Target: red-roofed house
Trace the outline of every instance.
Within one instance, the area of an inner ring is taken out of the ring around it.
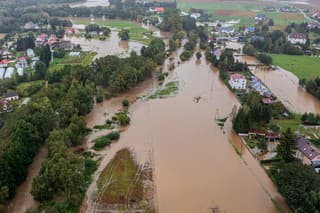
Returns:
[[[7,67],[9,62],[7,61],[9,60],[3,59],[5,60],[1,60],[0,63],[0,68],[3,68]]]
[[[155,8],[155,11],[158,13],[160,13],[164,12],[164,8],[162,7],[159,7]]]
[[[272,102],[271,98],[263,98],[262,101],[262,103],[268,105],[272,103]]]
[[[230,76],[229,85],[230,85],[232,89],[238,89],[236,90],[242,89],[246,89],[246,84],[247,80],[246,79],[243,75],[237,74],[233,74]]]
[[[292,44],[305,44],[307,41],[307,35],[303,33],[291,33],[290,35],[289,33],[287,40]]]

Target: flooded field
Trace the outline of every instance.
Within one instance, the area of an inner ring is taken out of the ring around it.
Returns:
[[[231,133],[231,125],[229,121],[222,131],[215,121],[215,116],[224,117],[230,114],[234,106],[239,106],[238,101],[219,78],[218,71],[206,63],[204,59],[200,61],[193,59],[179,66],[170,74],[168,81],[180,81],[180,93],[175,97],[165,99],[143,100],[137,101],[130,109],[132,121],[128,129],[121,134],[121,139],[103,152],[104,157],[101,162],[98,173],[102,171],[118,150],[127,147],[131,148],[140,162],[146,159],[150,149],[153,150],[154,160],[155,179],[157,188],[156,201],[159,212],[175,213],[180,212],[190,213],[199,212],[212,212],[212,209],[218,208],[223,212],[278,212],[274,202],[288,211],[286,206],[273,184],[259,164],[243,146],[239,137]],[[94,112],[87,117],[89,126],[91,126],[96,122],[100,123],[106,118],[101,118],[107,109],[108,104],[101,104]],[[147,94],[150,91],[142,89],[131,96],[132,99],[143,94]],[[97,188],[94,182],[88,190],[87,197],[91,196]],[[235,148],[241,153],[241,157],[236,153]],[[195,97],[200,97],[199,101],[195,102]],[[114,104],[114,110],[118,104]]]
[[[320,101],[316,98],[307,92],[299,86],[299,79],[295,75],[290,72],[278,67],[274,70],[269,68],[265,66],[250,66],[252,73],[258,77],[287,107],[294,112],[300,113],[309,112],[320,113]],[[235,58],[242,62],[252,65],[257,65],[261,64],[255,57],[249,56],[240,56]]]
[[[87,39],[83,37],[75,36],[70,36],[66,37],[69,41],[70,39],[72,43],[81,45],[83,51],[97,52],[96,53],[98,54],[94,57],[97,58],[103,57],[107,55],[116,55],[124,57],[128,56],[132,50],[135,50],[138,54],[143,45],[140,43],[132,41],[121,41],[118,36],[117,32],[112,31],[109,37],[105,40],[104,41],[96,39]]]

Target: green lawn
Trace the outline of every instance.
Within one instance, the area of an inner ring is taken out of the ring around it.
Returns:
[[[318,58],[307,56],[298,56],[279,54],[270,54],[273,60],[273,64],[281,67],[293,73],[300,79],[307,78],[305,79],[310,79],[315,77],[320,76],[320,58]]]
[[[52,71],[60,68],[64,66],[65,65],[84,65],[84,66],[88,65],[92,62],[94,57],[96,54],[97,53],[82,52],[81,53],[80,57],[70,56],[69,57],[68,52],[64,58],[55,58],[53,62],[50,65],[49,71]]]
[[[116,31],[120,31],[122,29],[128,29],[130,30],[129,35],[130,35],[130,39],[144,44],[149,44],[149,43],[152,38],[152,32],[144,28],[138,23],[122,20],[107,20],[97,19],[93,22],[101,26],[106,26]],[[72,18],[72,22],[75,24],[89,25],[91,22],[89,18]]]
[[[301,123],[300,119],[296,118],[298,119],[282,120],[272,120],[271,124],[274,124],[279,126],[281,130],[281,131],[285,131],[286,129],[290,128],[294,131],[298,130]]]

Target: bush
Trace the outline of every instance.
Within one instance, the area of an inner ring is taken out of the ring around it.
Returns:
[[[111,140],[118,140],[120,137],[120,132],[118,131],[114,131],[110,133],[105,137],[107,137]]]
[[[124,107],[128,107],[130,104],[128,100],[126,99],[125,98],[122,102],[122,106]]]
[[[99,138],[94,141],[94,144],[93,149],[96,150],[100,150],[107,146],[108,146],[112,143],[110,139],[106,136],[103,136]]]
[[[120,112],[116,114],[116,119],[122,127],[123,126],[124,126],[129,124],[131,120],[130,119],[130,118],[127,114],[126,112]]]
[[[186,61],[191,58],[191,57],[193,54],[193,52],[188,50],[185,50],[180,56],[181,61]]]

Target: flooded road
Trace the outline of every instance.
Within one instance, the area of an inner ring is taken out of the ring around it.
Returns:
[[[294,112],[299,113],[312,112],[316,113],[320,113],[320,101],[316,98],[307,92],[299,86],[299,80],[294,74],[279,67],[273,70],[265,66],[250,66],[251,72],[261,80],[282,102],[289,109]],[[256,65],[262,64],[254,57],[250,56],[240,56],[235,58],[242,62],[247,62],[247,64]]]
[[[129,56],[130,52],[134,50],[138,53],[140,53],[141,47],[142,49],[143,44],[137,42],[131,41],[121,41],[119,37],[118,36],[118,32],[116,32],[112,31],[109,37],[105,40],[104,41],[96,39],[87,39],[83,37],[75,36],[66,36],[66,39],[71,40],[72,43],[81,45],[83,51],[85,51],[96,52],[97,54],[94,59],[98,58],[103,57],[107,55],[117,55],[122,57],[126,57]]]
[[[28,170],[28,174],[26,180],[18,187],[16,191],[16,195],[13,200],[9,203],[7,211],[8,213],[15,212],[22,213],[26,212],[28,208],[32,208],[37,207],[38,203],[33,198],[33,197],[30,192],[31,192],[32,186],[33,178],[37,176],[41,168],[41,165],[47,156],[47,149],[43,146],[39,151],[37,155],[35,157],[32,164],[29,166]]]
[[[153,151],[157,191],[157,200],[159,212],[172,213],[191,213],[212,212],[211,208],[218,208],[223,212],[279,212],[272,200],[285,208],[286,206],[273,184],[259,164],[243,146],[238,136],[231,133],[231,122],[227,124],[224,131],[219,128],[215,121],[215,116],[224,117],[230,114],[234,106],[239,106],[238,101],[219,78],[218,71],[210,67],[203,59],[198,62],[195,58],[178,66],[169,76],[169,81],[180,81],[180,90],[178,96],[166,99],[139,100],[130,107],[132,121],[127,130],[122,133],[119,141],[104,151],[105,155],[98,170],[101,170],[115,154],[119,150],[124,147],[128,147],[134,150],[139,161],[145,158],[148,150],[151,146]],[[95,117],[88,116],[88,124],[92,126],[95,121],[100,122],[104,120],[96,114],[103,116],[107,106],[95,111]],[[93,192],[95,187],[93,183],[88,190],[89,194]],[[242,154],[241,158],[233,147],[237,147]],[[198,103],[194,102],[194,97],[202,97]]]

